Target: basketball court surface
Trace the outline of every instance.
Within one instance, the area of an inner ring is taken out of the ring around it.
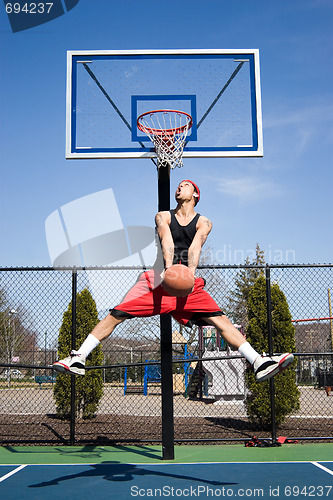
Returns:
[[[303,444],[298,443],[275,448],[247,448],[243,445],[205,446],[176,446],[175,452],[176,458],[171,462],[162,460],[160,446],[146,446],[132,447],[128,446],[64,447],[8,447],[0,449],[0,497],[7,500],[19,498],[51,500],[60,498],[101,499],[120,498],[189,497],[210,498],[214,497],[299,498],[316,497],[333,498],[333,443]]]

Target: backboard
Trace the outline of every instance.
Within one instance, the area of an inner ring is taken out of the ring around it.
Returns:
[[[216,157],[258,157],[263,155],[261,101],[259,63],[259,53],[258,49],[222,50],[218,49],[200,50],[176,50],[96,51],[68,51],[67,58],[66,158],[156,158],[154,146],[148,137],[136,127],[139,114],[156,109],[175,109],[191,114],[193,125],[187,138],[183,154],[183,158]]]

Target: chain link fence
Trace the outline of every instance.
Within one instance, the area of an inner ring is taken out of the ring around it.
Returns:
[[[137,280],[140,268],[117,268],[60,269],[48,268],[5,268],[0,270],[0,441],[1,445],[26,444],[69,444],[161,443],[162,439],[160,317],[136,318],[123,322],[102,345],[103,365],[94,369],[102,372],[103,392],[94,417],[88,419],[72,413],[68,420],[58,417],[54,393],[58,375],[50,367],[57,358],[59,331],[73,296],[86,289],[92,294],[101,320]],[[175,442],[203,442],[246,441],[254,435],[264,439],[275,439],[274,432],[292,439],[333,439],[333,339],[330,291],[332,287],[332,265],[262,266],[263,273],[269,267],[271,283],[277,284],[286,298],[294,325],[296,362],[293,368],[299,405],[284,417],[283,422],[268,428],[258,419],[251,418],[246,403],[249,393],[246,381],[247,366],[244,359],[228,349],[220,335],[213,328],[183,327],[172,320],[172,339],[173,421]],[[200,275],[207,280],[206,289],[245,336],[247,322],[235,313],[235,300],[240,274],[252,266],[208,266],[200,268]],[[71,387],[76,398],[74,382]]]

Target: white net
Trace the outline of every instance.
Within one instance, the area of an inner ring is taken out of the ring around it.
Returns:
[[[190,115],[179,111],[169,110],[160,110],[150,112],[140,116],[138,120],[138,126],[140,130],[147,134],[154,145],[158,160],[158,165],[168,164],[172,168],[183,166],[182,157],[184,148],[188,132],[192,125],[192,120]]]

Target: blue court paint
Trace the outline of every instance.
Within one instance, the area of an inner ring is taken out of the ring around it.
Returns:
[[[22,495],[28,499],[38,500],[68,498],[79,495],[80,500],[90,499],[93,494],[99,499],[122,498],[174,497],[178,498],[187,497],[209,498],[222,497],[288,498],[309,496],[329,498],[333,496],[333,485],[332,476],[326,471],[310,462],[242,463],[154,464],[123,464],[115,462],[106,462],[101,464],[81,465],[29,465],[0,484],[0,495],[7,500],[13,500]],[[321,465],[328,470],[332,470],[333,462],[322,462]]]

